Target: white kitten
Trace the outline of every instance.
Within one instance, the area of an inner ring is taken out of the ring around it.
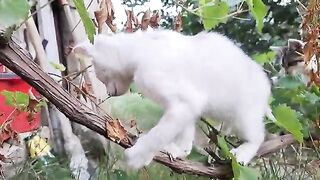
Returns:
[[[195,125],[200,116],[207,117],[222,121],[230,126],[237,135],[245,141],[242,145],[232,151],[236,156],[237,160],[246,164],[254,157],[259,147],[264,140],[265,134],[263,119],[265,115],[270,115],[268,100],[270,93],[270,85],[266,75],[260,66],[250,59],[244,52],[225,37],[216,33],[201,33],[195,36],[185,36],[176,32],[163,30],[152,32],[142,32],[129,34],[123,33],[109,36],[105,35],[96,35],[94,45],[83,43],[78,45],[73,51],[92,57],[97,76],[106,86],[110,94],[115,96],[124,94],[133,80],[146,96],[164,106],[165,112],[159,123],[146,134],[139,138],[134,146],[125,151],[129,166],[139,168],[150,163],[155,154],[161,150],[165,150],[175,157],[184,157],[190,153],[195,132]]]

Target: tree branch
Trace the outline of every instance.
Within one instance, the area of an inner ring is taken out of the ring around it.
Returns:
[[[131,134],[127,134],[127,139],[122,139],[121,141],[117,141],[108,136],[107,129],[108,122],[114,120],[108,115],[95,112],[79,101],[64,89],[46,73],[42,71],[38,65],[33,62],[28,52],[19,47],[15,42],[11,41],[5,45],[0,45],[0,62],[27,82],[52,103],[72,121],[83,125],[125,148],[132,146],[132,144],[134,136]],[[166,154],[162,153],[153,158],[155,161],[164,165],[176,172],[209,177],[214,178],[231,178],[233,175],[231,165],[206,166],[197,162],[192,162],[185,160],[178,160],[171,161]],[[264,143],[258,151],[258,157],[259,157],[284,147],[294,142],[292,135],[284,135]]]

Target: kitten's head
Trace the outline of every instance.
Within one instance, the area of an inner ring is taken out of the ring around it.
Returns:
[[[95,41],[93,45],[88,41],[81,43],[74,47],[73,52],[77,58],[88,59],[92,60],[95,70],[97,78],[104,83],[110,96],[118,96],[126,93],[130,85],[133,80],[133,74],[126,63],[119,54],[118,44],[120,44],[114,40],[112,36],[102,35],[103,34],[95,36]]]
[[[281,64],[282,66],[285,70],[286,74],[294,75],[298,73],[303,73],[305,68],[303,52],[304,43],[302,41],[294,39],[289,39],[288,41],[288,45],[284,47],[282,47],[280,51],[281,57]]]

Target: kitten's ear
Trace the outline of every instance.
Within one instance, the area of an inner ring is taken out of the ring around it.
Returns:
[[[276,64],[280,64],[283,62],[281,62],[285,53],[288,49],[288,47],[286,46],[271,46],[270,49],[276,53],[275,62]]]
[[[295,39],[289,39],[288,42],[288,46],[289,50],[295,50],[293,51],[303,52],[303,48],[304,44],[303,41]]]
[[[275,52],[277,56],[281,57],[284,56],[285,52],[289,49],[288,48],[287,46],[271,46],[270,49]]]

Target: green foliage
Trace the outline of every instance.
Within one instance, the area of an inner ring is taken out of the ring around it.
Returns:
[[[297,140],[301,143],[303,140],[302,127],[297,117],[297,112],[291,108],[286,105],[282,104],[283,105],[279,105],[273,109],[274,116],[276,117],[277,121],[274,122],[277,124],[277,125],[282,127],[289,131],[291,133],[292,133],[296,140]]]
[[[276,84],[275,88],[291,90],[296,90],[300,88],[306,88],[305,84],[302,81],[302,77],[300,76],[286,76],[284,77],[280,77],[280,78]]]
[[[85,6],[83,0],[73,0],[74,3],[80,16],[86,31],[88,38],[92,44],[94,41],[94,35],[96,34],[95,27],[91,19],[90,18]]]
[[[198,12],[200,15],[202,19],[204,27],[207,30],[209,30],[215,27],[220,23],[224,23],[227,21],[228,17],[229,7],[227,3],[223,1],[215,0],[199,0],[199,4],[200,6],[198,10]]]
[[[61,72],[66,70],[66,68],[63,64],[50,62],[51,66],[55,69],[61,71]]]
[[[38,159],[28,159],[26,163],[24,164],[23,168],[19,170],[15,176],[10,179],[15,180],[31,180],[35,179],[50,180],[55,179],[68,180],[72,180],[74,179],[67,165],[64,161],[60,162],[57,158],[42,157]]]
[[[160,118],[163,112],[163,109],[158,105],[149,99],[141,97],[138,93],[128,93],[124,95],[119,97],[113,98],[108,99],[106,103],[110,108],[111,106],[111,112],[113,116],[114,117],[118,118],[125,122],[126,124],[130,124],[130,120],[135,120],[141,130],[148,129],[149,129],[155,125],[156,123]]]
[[[27,94],[17,91],[15,92],[9,91],[3,90],[5,91],[1,91],[1,93],[5,98],[5,103],[10,106],[16,107],[21,109],[25,109],[28,106],[29,102],[29,96]]]
[[[227,2],[218,0],[199,0],[199,7],[198,12],[200,15],[202,19],[204,27],[205,30],[209,30],[216,27],[218,24],[222,23],[226,23],[229,17],[232,17],[228,14],[229,12],[229,5]],[[255,19],[256,21],[256,25],[257,29],[260,33],[262,32],[263,24],[264,17],[265,17],[267,13],[267,9],[266,5],[261,1],[263,0],[245,0],[249,8],[251,13]]]
[[[25,20],[28,15],[29,9],[30,7],[27,0],[0,0],[0,24],[3,26],[8,27],[17,24],[21,23],[24,19]]]
[[[254,54],[252,58],[258,63],[261,65],[264,65],[265,63],[269,63],[273,61],[274,61],[276,54],[274,51],[268,51],[270,52],[262,53],[258,53]]]
[[[266,5],[261,1],[263,0],[246,0],[246,2],[249,7],[250,11],[253,15],[256,21],[256,26],[258,31],[261,32],[262,32],[263,24],[264,17],[265,17],[267,13],[267,9]]]
[[[231,159],[232,167],[234,175],[234,179],[237,180],[256,180],[260,178],[258,177],[262,177],[256,169],[245,166],[240,165],[236,160],[235,156],[231,153],[228,147],[227,143],[224,138],[225,137],[219,136],[218,137],[218,146],[219,146],[221,150],[223,155],[229,159]]]
[[[307,87],[303,82],[301,76],[284,76],[286,77],[281,77],[272,89],[274,99],[271,104],[273,109],[276,110],[280,117],[276,117],[279,122],[275,122],[277,126],[281,127],[280,129],[275,127],[270,121],[267,125],[269,131],[273,132],[282,132],[281,128],[285,129],[293,134],[297,140],[302,141],[301,132],[303,135],[303,137],[308,137],[310,129],[314,126],[314,121],[318,118],[319,114],[320,102],[320,97],[319,88],[315,86]]]

